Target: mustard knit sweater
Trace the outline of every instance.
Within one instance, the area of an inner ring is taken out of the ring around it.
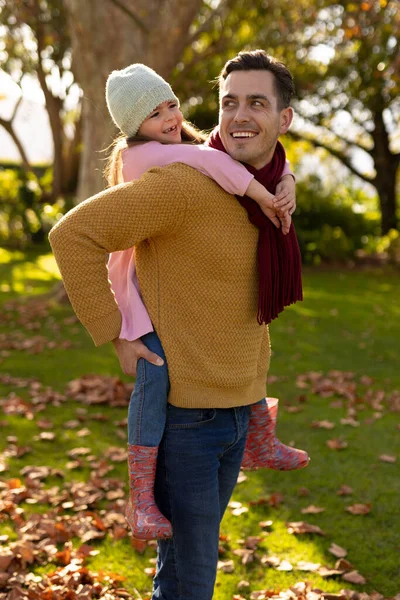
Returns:
[[[50,242],[69,297],[77,316],[90,333],[97,346],[120,336],[121,317],[107,277],[107,264],[108,253],[136,246],[137,274],[143,298],[166,354],[171,386],[168,401],[177,406],[191,408],[225,408],[255,403],[265,396],[270,355],[269,328],[257,324],[257,306],[258,290],[256,254],[259,230],[249,223],[247,213],[235,198],[224,191],[212,180],[186,165],[177,163],[167,167],[150,169],[140,180],[114,187],[87,200],[69,212],[50,232]]]

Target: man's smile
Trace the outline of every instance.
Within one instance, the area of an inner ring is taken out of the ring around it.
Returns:
[[[259,134],[258,133],[253,131],[234,131],[229,134],[235,139],[250,139],[255,137]]]

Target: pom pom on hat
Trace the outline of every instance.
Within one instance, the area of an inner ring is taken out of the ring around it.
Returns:
[[[143,122],[158,105],[166,101],[172,101],[180,103],[169,84],[153,70],[145,65],[137,63],[120,70],[115,70],[109,75],[106,85],[106,100],[108,109],[115,124],[127,137],[135,136]]]

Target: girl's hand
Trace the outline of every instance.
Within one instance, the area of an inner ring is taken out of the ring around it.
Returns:
[[[283,216],[280,217],[280,221],[282,226],[282,233],[286,236],[289,232],[292,220],[291,217],[287,211]]]
[[[284,214],[286,211],[290,215],[292,215],[296,208],[296,204],[295,183],[294,179],[292,175],[285,175],[280,181],[277,185],[274,203],[274,207],[277,211],[279,216],[284,218]]]
[[[254,179],[250,183],[246,191],[246,195],[253,199],[260,207],[263,213],[271,220],[275,227],[280,228],[281,224],[277,216],[277,211],[274,205],[275,196],[274,196],[260,183]]]
[[[158,366],[162,366],[164,363],[163,359],[156,354],[150,351],[143,343],[140,339],[130,341],[123,339],[117,338],[112,341],[115,349],[118,356],[121,368],[124,374],[132,376],[136,376],[136,369],[139,358],[143,358],[152,364]]]

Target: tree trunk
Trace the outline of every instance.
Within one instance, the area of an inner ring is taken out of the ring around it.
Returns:
[[[374,160],[376,175],[374,182],[373,182],[378,192],[381,212],[381,229],[382,235],[387,234],[390,229],[397,229],[398,225],[396,199],[396,176],[399,163],[399,155],[395,155],[390,151],[389,140],[389,136],[384,123],[382,111],[377,111],[374,116],[374,123],[375,127],[372,134],[374,141],[374,147],[371,153]]]
[[[45,44],[44,39],[44,32],[42,27],[38,27],[36,31],[38,50],[38,59],[37,76],[45,98],[46,109],[48,113],[54,148],[53,169],[53,173],[52,196],[54,200],[62,193],[63,168],[63,154],[64,130],[61,117],[62,101],[57,97],[52,94],[47,85],[46,76],[42,63],[42,53]]]
[[[398,229],[399,223],[397,218],[396,187],[396,175],[398,167],[398,161],[392,160],[386,167],[386,169],[377,171],[377,173],[374,184],[378,192],[380,208],[381,210],[381,232],[383,236],[388,233],[390,229]]]
[[[73,67],[74,75],[84,91],[83,104],[83,150],[78,189],[78,202],[96,193],[104,187],[102,174],[105,156],[102,152],[111,142],[116,130],[108,113],[105,101],[105,85],[107,77],[112,70],[122,68],[134,62],[142,62],[153,68],[167,79],[179,60],[189,36],[189,28],[204,0],[87,0],[63,0],[69,15],[73,53]]]
[[[75,194],[77,189],[79,174],[81,153],[82,141],[82,116],[80,113],[79,117],[75,123],[75,129],[73,138],[71,140],[67,140],[64,149],[63,178],[62,187],[63,193],[71,194]]]

